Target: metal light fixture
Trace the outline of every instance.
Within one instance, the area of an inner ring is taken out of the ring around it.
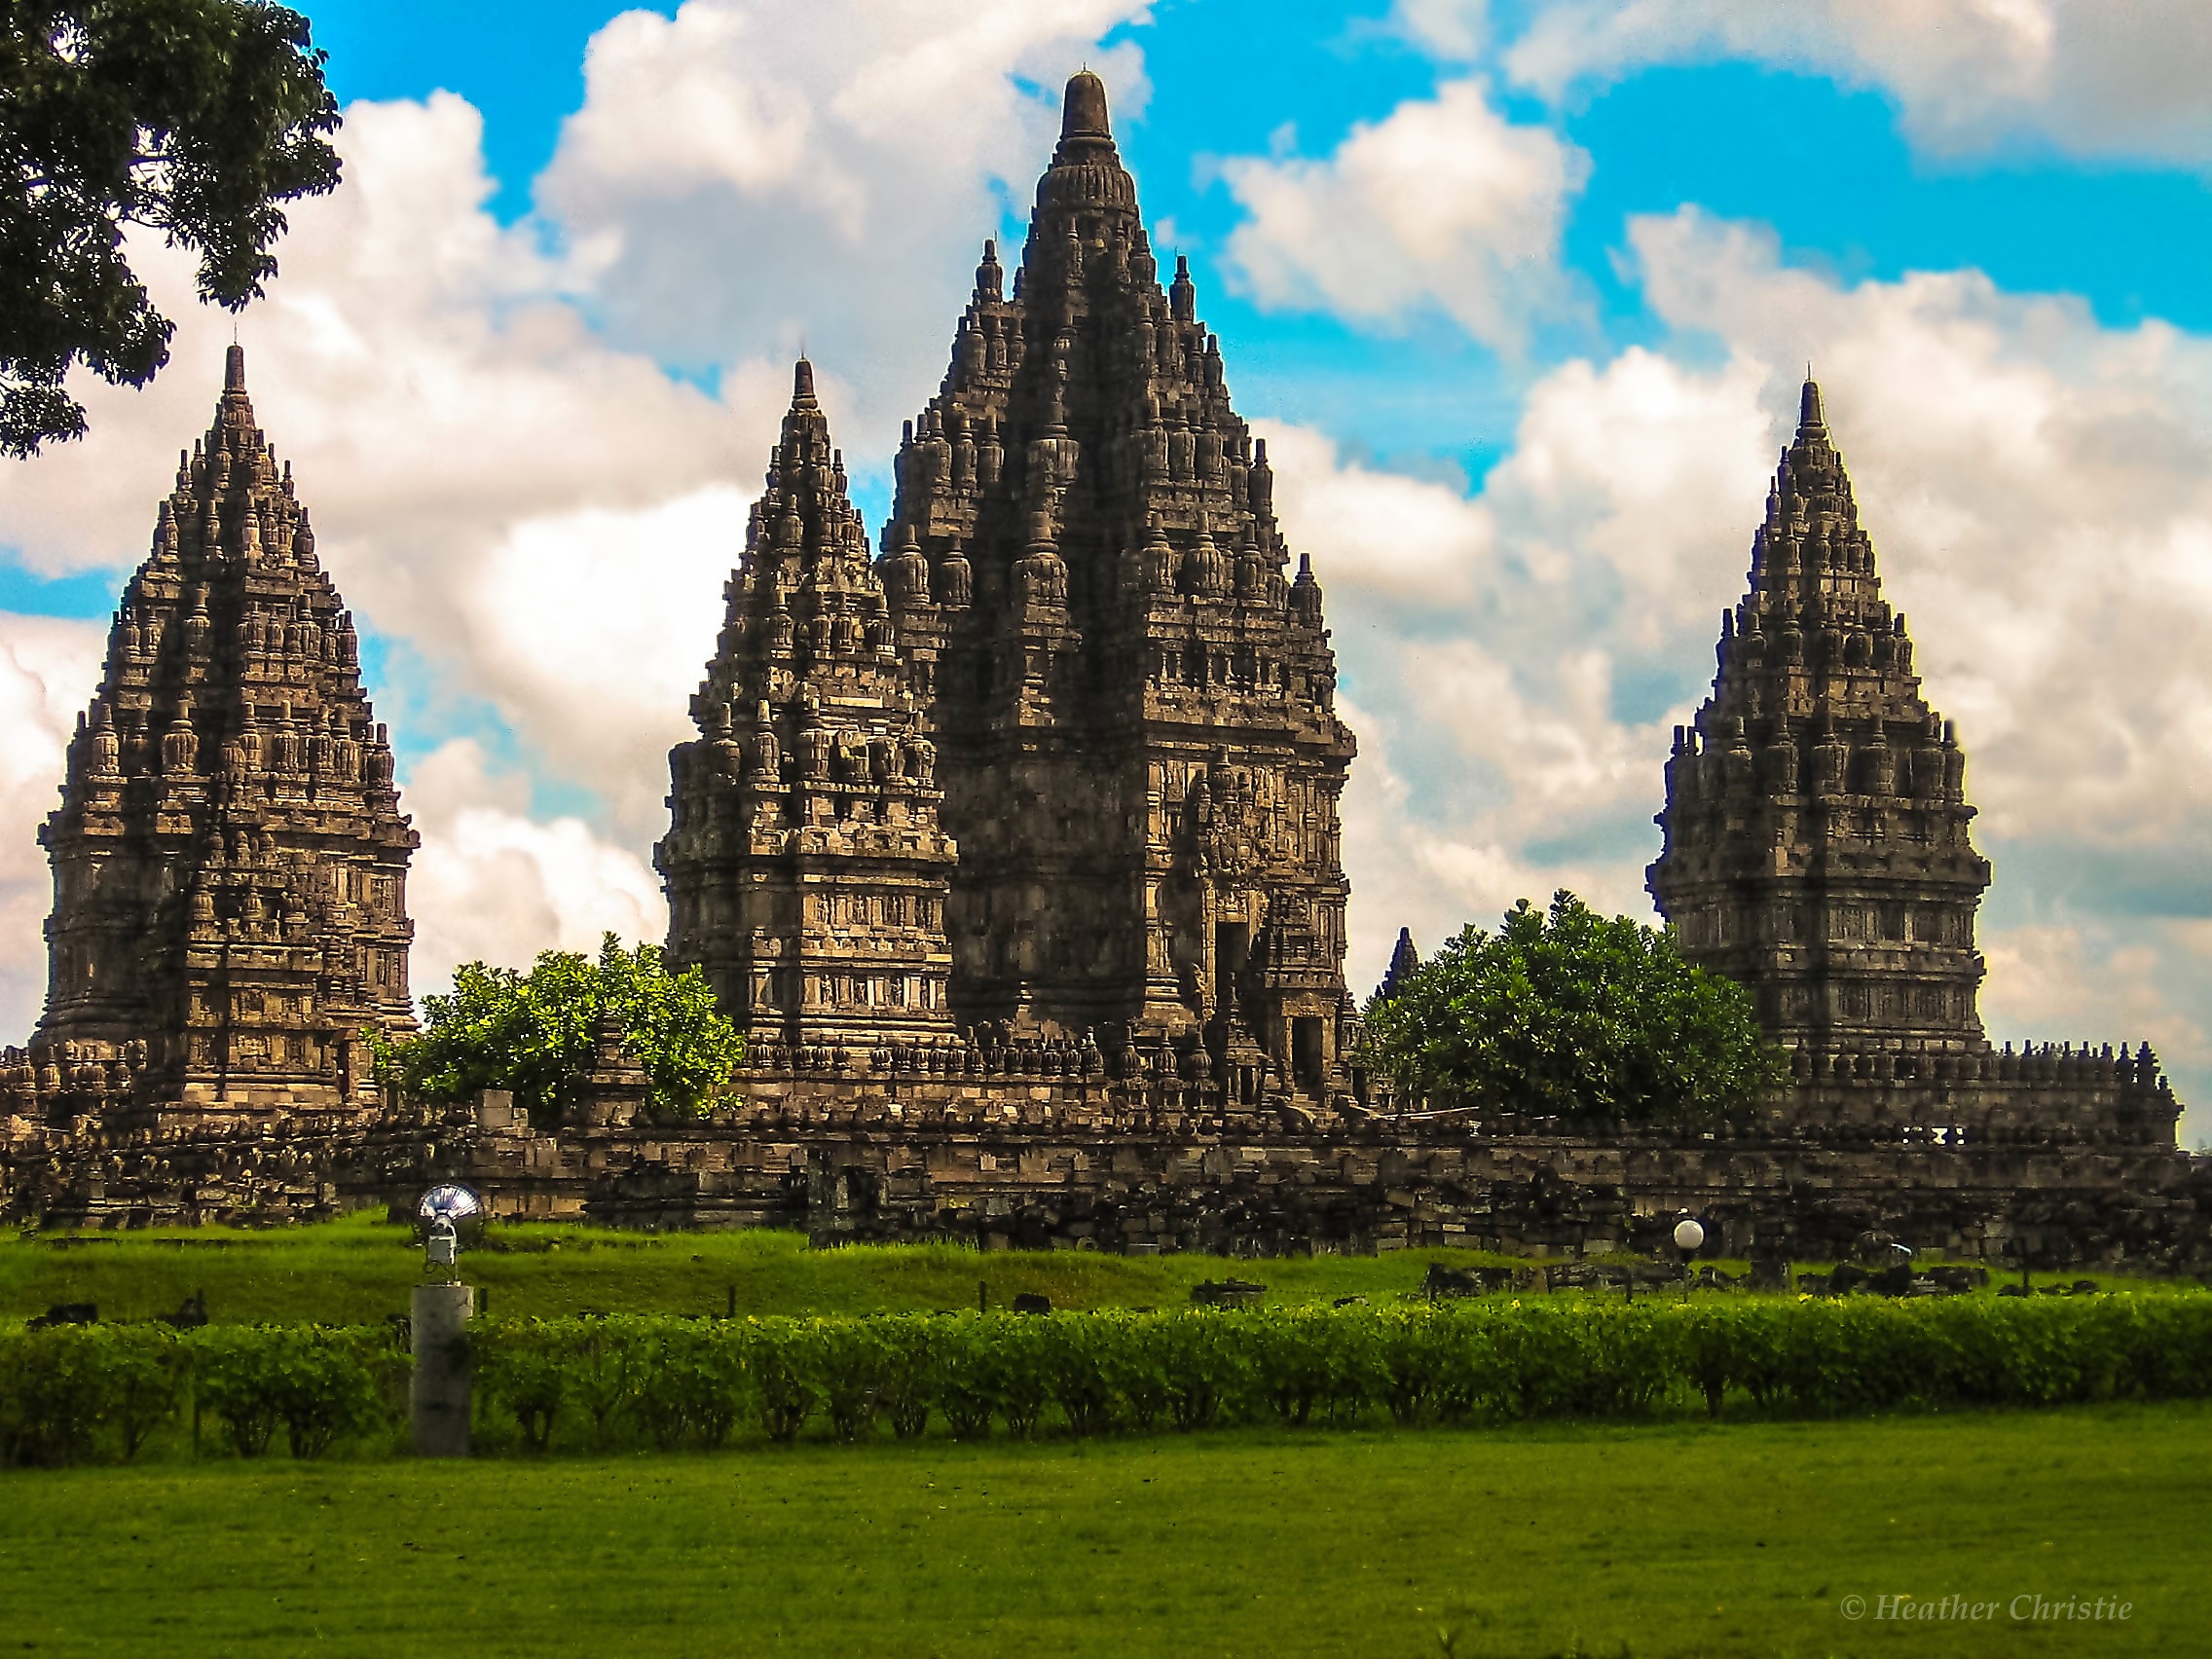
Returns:
[[[459,1224],[484,1213],[483,1199],[471,1188],[456,1183],[440,1183],[426,1191],[417,1204],[417,1217],[424,1226],[425,1270],[450,1284],[458,1277]]]

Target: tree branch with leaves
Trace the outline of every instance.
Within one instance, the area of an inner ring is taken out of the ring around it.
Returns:
[[[259,296],[277,267],[270,249],[288,225],[281,203],[330,192],[339,181],[340,160],[328,140],[341,120],[304,16],[262,0],[0,0],[0,452],[22,458],[85,431],[85,411],[63,381],[81,363],[112,384],[143,387],[166,362],[174,325],[157,310],[125,253],[127,227],[143,227],[199,255],[199,297],[236,312]]]

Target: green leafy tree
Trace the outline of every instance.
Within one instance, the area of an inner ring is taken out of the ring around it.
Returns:
[[[1583,1124],[1619,1121],[1691,1127],[1750,1121],[1763,1092],[1784,1081],[1787,1068],[1756,1023],[1752,1001],[1744,987],[1686,963],[1670,934],[1624,917],[1604,918],[1563,889],[1543,912],[1522,900],[1493,934],[1470,924],[1388,998],[1376,998],[1365,1014],[1371,1059],[1407,1096],[1435,1103],[1557,1117]]]
[[[712,990],[697,968],[672,976],[657,946],[643,944],[630,952],[608,932],[596,962],[578,953],[543,952],[528,975],[472,962],[457,969],[453,993],[426,997],[424,1030],[380,1051],[382,1075],[422,1099],[459,1101],[486,1088],[509,1089],[536,1124],[552,1126],[576,1096],[593,1063],[596,1030],[603,1014],[612,1014],[626,1049],[651,1079],[648,1110],[660,1118],[703,1114],[743,1055],[742,1036],[719,1010]]]
[[[268,249],[287,226],[280,203],[329,192],[339,179],[339,160],[327,137],[340,122],[306,18],[265,0],[0,0],[0,451],[20,457],[84,432],[84,410],[61,384],[80,360],[112,384],[144,386],[166,361],[173,325],[156,310],[124,252],[126,226],[142,226],[198,254],[201,298],[236,311],[260,295],[276,266]]]

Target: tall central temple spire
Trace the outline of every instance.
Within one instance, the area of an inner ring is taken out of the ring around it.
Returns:
[[[1923,701],[1904,620],[1883,598],[1871,539],[1860,525],[1848,476],[1827,432],[1817,384],[1803,385],[1798,428],[1782,458],[1751,550],[1749,594],[1721,619],[1717,676],[1692,728],[1678,729],[1667,773],[1666,849],[1648,872],[1651,891],[1692,959],[1754,985],[1765,1024],[1792,1046],[1877,1045],[1954,1051],[1984,1047],[1975,1002],[1983,965],[1974,948],[1974,917],[1990,869],[1972,845],[1961,755],[1951,726]]]
[[[1012,297],[987,242],[940,393],[908,428],[885,547],[884,581],[944,757],[944,824],[961,845],[948,916],[959,1015],[1043,1031],[1098,1028],[1144,1045],[1169,1045],[1253,1100],[1273,1089],[1325,1094],[1341,1083],[1340,1044],[1353,1008],[1343,983],[1346,901],[1336,807],[1355,745],[1333,710],[1335,668],[1310,570],[1289,580],[1266,452],[1231,407],[1218,342],[1199,321],[1187,266],[1162,289],[1129,175],[1113,145],[1104,85],[1086,70],[1068,82],[1060,141],[1041,184]]]

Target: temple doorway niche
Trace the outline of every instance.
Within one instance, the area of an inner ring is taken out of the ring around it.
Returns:
[[[1299,1088],[1310,1091],[1318,1090],[1325,1082],[1327,1066],[1323,1018],[1312,1015],[1297,1015],[1291,1021],[1293,1076]]]
[[[1246,921],[1217,922],[1215,943],[1217,1000],[1224,1008],[1232,1004],[1235,979],[1242,973],[1249,956],[1251,928]]]

